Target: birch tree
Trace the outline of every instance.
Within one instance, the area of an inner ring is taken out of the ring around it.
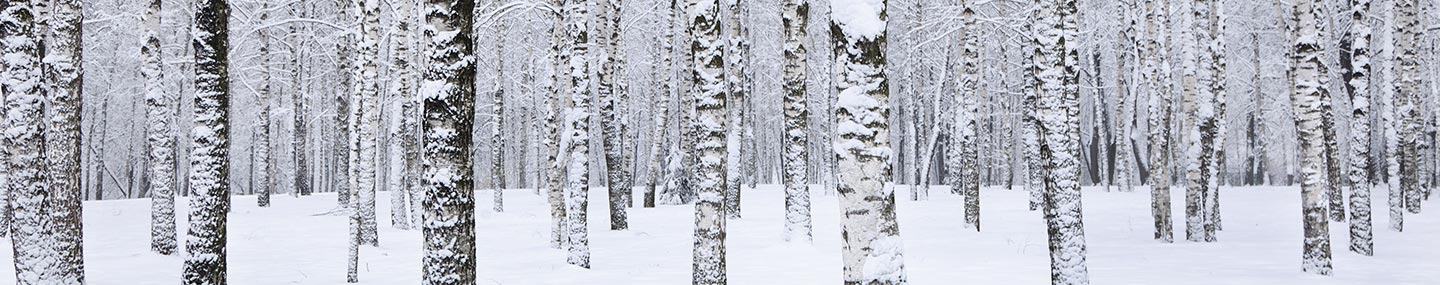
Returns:
[[[675,95],[674,57],[676,41],[675,25],[674,20],[679,0],[668,0],[669,7],[663,8],[665,13],[661,19],[664,30],[660,44],[661,50],[660,68],[656,68],[656,76],[660,82],[659,94],[654,95],[658,98],[654,105],[654,126],[650,151],[650,164],[647,171],[649,175],[643,187],[642,207],[651,208],[655,207],[657,187],[664,187],[664,178],[668,160],[671,141],[671,137],[666,134],[669,124],[671,97]]]
[[[5,73],[4,68],[0,66],[0,238],[10,238],[15,224],[12,209],[9,189],[11,168],[10,161],[11,155],[4,131],[10,129],[5,117],[7,103],[4,90]],[[0,41],[7,39],[4,21],[0,19]],[[3,44],[0,44],[0,58],[5,54]],[[0,17],[4,16],[4,7],[0,7]],[[1,58],[0,65],[4,65],[5,61]],[[13,247],[15,241],[11,238]],[[173,253],[173,246],[171,252]]]
[[[980,182],[979,147],[976,139],[978,130],[979,96],[980,83],[979,76],[979,31],[973,8],[974,3],[968,0],[962,0],[961,20],[964,28],[960,37],[961,63],[958,72],[960,79],[959,93],[954,101],[959,105],[954,107],[956,121],[950,124],[953,129],[952,134],[958,138],[958,143],[950,147],[957,157],[951,159],[958,160],[959,172],[952,180],[951,186],[956,188],[965,198],[964,223],[979,232],[979,192]]]
[[[726,139],[724,143],[727,151],[725,161],[730,162],[724,165],[725,176],[724,187],[724,213],[727,218],[736,219],[741,217],[741,198],[743,173],[747,167],[742,159],[746,143],[744,139],[745,127],[745,106],[748,94],[746,76],[749,66],[745,54],[748,53],[748,30],[746,26],[751,24],[746,17],[747,6],[751,3],[744,0],[723,0],[724,7],[720,13],[722,34],[721,39],[724,43],[723,59],[725,102],[728,120]]]
[[[253,167],[260,170],[253,179],[261,182],[255,190],[257,198],[257,207],[269,207],[271,203],[270,199],[271,193],[275,188],[272,182],[274,175],[274,169],[270,166],[273,159],[273,154],[270,148],[271,132],[270,101],[272,89],[271,81],[269,33],[263,29],[257,32],[260,44],[260,64],[263,72],[258,96],[259,108],[257,115],[256,140],[254,144],[255,155],[260,157]],[[160,48],[158,34],[154,38],[155,65],[154,76],[157,81],[152,84],[157,88],[161,88],[159,79],[163,79],[163,75],[159,73],[162,68],[159,56]],[[170,169],[153,169],[163,160],[152,160],[151,165],[152,169],[151,180],[174,175],[169,173]],[[156,102],[152,107],[153,116],[167,115],[168,107],[168,102]],[[260,22],[267,22],[269,18],[269,1],[264,1],[261,8]],[[155,28],[158,32],[159,1],[151,0],[156,18]],[[159,151],[170,152],[173,147],[173,138],[171,138],[171,146],[163,148]],[[153,95],[164,97],[163,90],[155,90]],[[165,131],[169,132],[169,122],[164,122]],[[162,123],[152,121],[151,127],[155,127]],[[172,154],[151,154],[155,155],[174,155]]]
[[[1142,21],[1141,0],[1122,1],[1122,27],[1118,37],[1117,63],[1119,68],[1119,72],[1116,76],[1119,95],[1115,109],[1121,117],[1116,120],[1118,124],[1115,135],[1118,142],[1116,146],[1117,150],[1114,170],[1115,182],[1122,192],[1134,192],[1132,168],[1132,129],[1136,124],[1133,118],[1138,117],[1138,102],[1135,86],[1143,83],[1134,82],[1141,73],[1137,73],[1137,65],[1145,59],[1138,58],[1142,51],[1142,36],[1137,34]],[[1131,110],[1126,106],[1134,98],[1137,110]]]
[[[1365,0],[1349,0],[1351,26],[1347,29],[1343,45],[1348,45],[1349,61],[1341,64],[1346,67],[1345,74],[1348,94],[1351,102],[1350,147],[1348,182],[1350,189],[1350,250],[1361,255],[1372,256],[1373,252],[1371,217],[1371,184],[1368,178],[1368,171],[1371,167],[1370,109],[1371,51],[1370,0]]]
[[[380,0],[363,0],[359,3],[363,17],[360,26],[361,30],[360,54],[357,58],[357,66],[361,68],[359,75],[361,81],[358,97],[358,126],[356,130],[358,135],[358,153],[357,178],[358,186],[355,190],[357,199],[355,210],[359,212],[361,243],[378,247],[378,239],[375,206],[376,202],[377,174],[379,160],[377,148],[380,116],[380,90],[378,62],[380,58],[379,45],[380,39]]]
[[[690,51],[693,55],[686,64],[691,66],[693,84],[688,92],[692,97],[695,109],[694,144],[682,145],[699,158],[692,174],[698,198],[695,205],[695,222],[692,270],[692,284],[701,285],[727,284],[725,239],[726,235],[726,210],[725,201],[728,172],[726,168],[729,148],[727,137],[727,97],[725,77],[725,42],[721,35],[720,0],[688,0],[686,17]]]
[[[172,124],[175,117],[175,110],[172,99],[164,93],[163,57],[161,48],[160,29],[162,0],[149,0],[143,20],[146,33],[146,43],[140,49],[145,61],[141,71],[145,79],[145,97],[147,105],[147,143],[149,143],[150,175],[149,183],[151,199],[151,250],[164,255],[172,255],[176,249],[176,217],[174,212],[175,152],[175,136]],[[261,154],[268,153],[268,148],[262,148]],[[262,147],[267,145],[266,140],[259,142]],[[268,125],[262,123],[261,130],[267,129]],[[262,34],[262,47],[266,46],[263,42],[266,35]]]
[[[390,32],[392,39],[390,45],[392,82],[390,86],[390,97],[399,99],[401,105],[399,137],[401,141],[403,161],[401,188],[393,189],[391,193],[391,220],[394,227],[401,229],[410,229],[409,202],[415,200],[413,188],[418,178],[417,169],[419,165],[417,137],[418,127],[416,102],[414,94],[412,60],[410,45],[411,22],[414,21],[411,1],[399,1],[392,3],[395,10]]]
[[[609,200],[610,229],[615,230],[628,230],[626,207],[629,203],[630,174],[629,169],[625,164],[623,137],[626,131],[626,126],[617,109],[627,100],[623,90],[618,85],[618,71],[622,64],[619,60],[621,37],[621,0],[604,0],[597,3],[600,7],[597,17],[600,35],[596,40],[604,47],[597,55],[600,63],[597,93],[601,111],[606,178]]]
[[[1185,131],[1185,155],[1191,162],[1187,164],[1185,176],[1188,181],[1186,188],[1186,239],[1193,242],[1215,242],[1214,233],[1210,230],[1206,202],[1210,193],[1210,170],[1214,158],[1215,116],[1213,103],[1215,95],[1209,89],[1211,78],[1209,69],[1199,67],[1208,60],[1207,51],[1199,49],[1212,41],[1209,31],[1210,0],[1184,1],[1182,11],[1193,14],[1185,19],[1189,25],[1188,37],[1181,45],[1182,67],[1182,77],[1181,82],[1183,103],[1189,124]]]
[[[1318,66],[1320,74],[1319,81],[1323,88],[1319,88],[1322,120],[1321,128],[1324,142],[1325,176],[1327,180],[1325,185],[1328,204],[1328,217],[1335,222],[1345,222],[1345,208],[1341,185],[1345,182],[1342,177],[1340,166],[1343,160],[1338,147],[1339,139],[1337,135],[1333,96],[1329,90],[1331,73],[1329,69],[1328,63],[1323,62]],[[1330,35],[1328,24],[1333,21],[1325,10],[1325,4],[1315,5],[1316,13],[1326,19],[1317,21],[1317,30],[1321,37],[1319,42],[1327,42]]]
[[[806,0],[787,0],[782,2],[782,21],[784,41],[783,48],[784,89],[783,101],[784,105],[785,137],[782,156],[783,180],[785,192],[785,241],[812,242],[812,223],[808,174],[808,160],[809,134],[807,97],[808,69],[807,61],[808,47],[806,41],[810,6]]]
[[[566,110],[563,103],[571,90],[568,86],[568,47],[567,26],[568,4],[562,0],[551,0],[550,4],[554,9],[554,17],[551,29],[551,46],[555,63],[552,81],[552,85],[545,110],[545,139],[546,151],[545,164],[549,167],[546,172],[546,184],[551,216],[551,247],[559,249],[568,244],[565,191],[567,185],[562,184],[566,174],[564,161],[560,159],[561,151],[562,120]]]
[[[1173,242],[1173,224],[1171,216],[1171,200],[1170,145],[1169,140],[1171,136],[1170,129],[1173,108],[1170,72],[1171,68],[1168,58],[1168,44],[1161,45],[1168,41],[1169,29],[1169,0],[1146,0],[1146,35],[1147,35],[1145,60],[1146,88],[1149,92],[1150,156],[1150,180],[1152,195],[1152,211],[1155,227],[1155,239],[1165,243]],[[1162,41],[1160,37],[1166,37],[1166,41]]]
[[[1211,96],[1211,101],[1207,104],[1210,109],[1209,122],[1210,127],[1206,135],[1210,137],[1212,153],[1206,179],[1205,216],[1204,230],[1207,241],[1216,241],[1216,231],[1221,228],[1219,197],[1222,171],[1225,167],[1225,141],[1228,131],[1225,117],[1227,97],[1226,86],[1227,69],[1225,32],[1227,17],[1224,10],[1223,0],[1210,0],[1207,4],[1208,12],[1204,20],[1209,41],[1200,43],[1207,48],[1209,78],[1207,87]]]
[[[304,102],[306,97],[301,90],[302,72],[302,67],[300,63],[301,39],[292,26],[291,32],[292,36],[292,68],[293,84],[290,91],[293,95],[293,107],[292,111],[294,128],[292,142],[292,157],[295,161],[294,176],[294,188],[291,192],[303,196],[309,196],[313,191],[310,182],[308,159],[306,151],[308,147],[308,131],[307,127],[308,121],[305,117],[307,110]],[[302,1],[292,4],[292,15],[302,18],[306,17],[303,9],[299,7],[305,3]]]
[[[52,6],[47,34],[43,40],[45,52],[42,62],[42,88],[49,88],[45,108],[48,124],[45,128],[45,141],[46,171],[50,172],[48,185],[50,194],[48,211],[54,223],[50,226],[53,232],[57,266],[57,275],[50,278],[62,284],[85,284],[83,249],[82,210],[83,187],[80,175],[71,175],[81,173],[81,128],[83,72],[82,65],[82,25],[83,19],[80,0],[54,0]]]
[[[336,67],[339,79],[335,97],[334,124],[338,129],[336,133],[334,150],[335,154],[333,158],[336,162],[335,180],[338,206],[348,208],[352,203],[350,199],[354,198],[356,189],[354,182],[355,177],[352,173],[356,167],[352,160],[356,149],[352,144],[353,138],[357,135],[352,132],[351,124],[354,120],[352,113],[352,101],[355,76],[354,72],[352,54],[354,54],[352,36],[348,31],[339,35],[336,41]],[[352,11],[354,7],[354,0],[337,0],[337,19],[341,22],[353,22]]]
[[[1291,4],[1293,10],[1291,32],[1296,36],[1293,48],[1292,80],[1295,84],[1291,94],[1292,103],[1296,116],[1296,126],[1299,131],[1301,142],[1301,188],[1304,231],[1304,242],[1302,258],[1302,271],[1322,275],[1331,275],[1331,258],[1326,206],[1325,185],[1326,181],[1323,156],[1324,147],[1322,123],[1321,89],[1325,88],[1320,78],[1324,75],[1321,70],[1319,22],[1323,16],[1317,12],[1322,1],[1296,1]]]
[[[227,284],[227,264],[226,244],[227,236],[227,213],[230,207],[229,158],[229,115],[230,105],[228,21],[230,16],[228,0],[201,0],[196,3],[197,13],[194,18],[195,34],[191,42],[195,55],[194,127],[191,132],[193,138],[189,172],[190,199],[189,227],[183,273],[183,284]]]
[[[652,133],[652,142],[650,150],[651,159],[648,169],[649,176],[643,187],[642,207],[651,208],[655,207],[657,187],[664,187],[664,178],[669,155],[670,146],[673,142],[667,134],[667,130],[670,125],[668,119],[671,114],[668,108],[671,103],[671,97],[675,95],[674,57],[676,41],[675,22],[678,0],[668,0],[669,7],[662,8],[665,13],[661,20],[665,30],[660,43],[661,51],[660,68],[655,69],[660,82],[660,91],[656,96],[660,99],[654,104],[655,110],[655,127]]]
[[[1395,48],[1398,52],[1394,61],[1398,63],[1396,74],[1398,81],[1394,85],[1394,107],[1396,111],[1397,129],[1399,136],[1399,149],[1396,155],[1399,162],[1399,202],[1392,198],[1392,208],[1397,201],[1409,213],[1416,214],[1420,212],[1421,198],[1418,167],[1420,153],[1416,147],[1420,140],[1419,132],[1421,83],[1419,47],[1422,37],[1418,2],[1414,0],[1394,0],[1395,26]],[[1392,209],[1392,217],[1396,214],[1404,214]],[[1402,227],[1396,225],[1397,230]]]
[[[1078,69],[1079,59],[1076,42],[1079,32],[1076,0],[1049,0],[1042,2],[1040,21],[1034,26],[1041,45],[1038,58],[1039,78],[1042,84],[1038,104],[1040,155],[1045,164],[1043,208],[1049,234],[1052,284],[1089,284],[1079,182],[1079,134],[1080,130],[1079,117],[1080,106],[1079,98]]]
[[[589,27],[592,21],[583,0],[568,0],[565,8],[568,16],[566,20],[567,48],[567,73],[570,101],[565,113],[569,143],[566,148],[565,188],[566,194],[566,235],[567,263],[584,268],[590,268],[590,259],[587,216],[589,183],[590,97],[590,61],[589,48],[590,44]]]
[[[1029,193],[1028,207],[1029,211],[1037,211],[1042,207],[1043,187],[1042,182],[1044,174],[1043,162],[1039,161],[1040,153],[1038,106],[1038,98],[1040,90],[1039,71],[1040,62],[1038,59],[1041,47],[1038,34],[1034,32],[1033,23],[1038,21],[1040,14],[1040,7],[1037,3],[1027,10],[1027,17],[1022,27],[1024,41],[1028,47],[1023,50],[1023,58],[1025,70],[1025,83],[1022,102],[1024,113],[1023,118],[1024,124],[1021,141],[1023,146],[1026,159],[1026,188]]]
[[[491,109],[493,117],[491,127],[490,150],[491,162],[488,173],[493,191],[492,210],[498,213],[504,210],[503,196],[505,187],[503,169],[504,162],[503,158],[505,139],[502,133],[504,122],[505,88],[505,57],[503,53],[505,49],[504,39],[496,40],[496,46],[495,50],[497,54],[496,73],[496,87],[492,93],[492,100]],[[506,20],[500,17],[500,6],[505,4],[506,0],[498,0],[491,3],[495,6],[496,18],[492,19],[497,35],[502,35],[506,29]]]
[[[887,21],[885,0],[866,0],[862,1],[832,1],[830,7],[832,12],[831,29],[837,76],[834,88],[838,91],[834,114],[837,125],[833,148],[838,161],[839,179],[837,191],[840,195],[843,279],[848,284],[906,284],[903,260],[903,248],[895,213],[894,189],[884,184],[892,180],[889,101],[890,92],[885,69],[886,61],[885,44],[887,36],[884,25]]]
[[[474,50],[472,31],[474,7],[473,1],[427,0],[423,9],[425,17],[424,34],[429,65],[419,90],[424,102],[424,150],[423,159],[425,190],[423,227],[424,249],[422,282],[426,285],[475,283],[475,210],[471,158],[475,83]]]
[[[40,71],[40,51],[34,22],[36,18],[31,0],[9,1],[0,14],[0,26],[5,37],[3,48],[4,71],[0,82],[6,101],[6,123],[7,129],[3,132],[5,147],[10,153],[7,163],[9,170],[7,189],[13,214],[12,240],[15,251],[14,260],[17,284],[46,284],[52,277],[53,255],[50,251],[53,241],[49,234],[50,223],[49,214],[45,209],[50,193],[47,184],[47,172],[44,166],[44,116],[42,106],[46,95],[39,85]]]

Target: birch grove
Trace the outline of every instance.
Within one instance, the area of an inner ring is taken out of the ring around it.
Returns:
[[[1440,0],[1118,0],[946,0],[297,0],[0,0],[0,236],[10,247],[14,284],[156,283],[213,284],[354,283],[511,284],[750,284],[1092,283],[1408,283],[1423,282],[1438,224],[1425,209],[1440,180]]]

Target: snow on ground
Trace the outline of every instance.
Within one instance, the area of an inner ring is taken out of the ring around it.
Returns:
[[[1333,278],[1300,273],[1301,231],[1298,188],[1226,188],[1221,195],[1224,228],[1217,243],[1185,243],[1182,194],[1174,192],[1175,244],[1153,242],[1148,192],[1118,193],[1087,188],[1084,197],[1089,268],[1092,284],[1432,284],[1440,281],[1440,249],[1434,241],[1440,237],[1440,220],[1435,213],[1406,216],[1407,232],[1399,233],[1384,228],[1388,217],[1383,189],[1375,191],[1376,257],[1364,257],[1348,252],[1348,225],[1331,223],[1335,270]],[[548,248],[548,211],[543,198],[531,190],[507,191],[507,213],[489,213],[488,191],[477,194],[478,284],[689,284],[693,207],[665,206],[654,209],[631,209],[631,231],[609,231],[604,188],[591,193],[590,218],[593,270],[584,270],[565,264],[565,252]],[[908,191],[899,191],[899,219],[904,240],[906,272],[912,284],[1048,284],[1049,273],[1045,228],[1040,213],[1027,211],[1027,193],[988,187],[982,193],[982,233],[963,229],[961,199],[936,186],[931,201],[908,202]],[[336,208],[333,193],[306,197],[274,196],[273,208],[257,209],[253,195],[237,197],[230,219],[229,277],[232,284],[344,284],[347,225],[346,217],[326,214]],[[730,221],[727,241],[729,274],[731,284],[840,284],[841,266],[837,198],[815,187],[815,244],[782,242],[783,195],[778,186],[763,186],[744,193],[743,219]],[[179,256],[161,256],[149,252],[148,199],[85,202],[85,249],[89,284],[176,284],[183,263]],[[362,247],[361,284],[419,284],[421,233],[390,228],[388,193],[379,194],[380,248]],[[13,284],[13,266],[0,266],[0,284]],[[0,250],[0,260],[12,260],[10,250]],[[176,213],[189,212],[182,197]],[[1428,211],[1437,211],[1437,203],[1427,203]],[[0,246],[11,247],[8,238]]]

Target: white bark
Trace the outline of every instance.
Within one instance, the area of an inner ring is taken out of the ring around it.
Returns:
[[[164,78],[160,36],[161,0],[149,0],[145,16],[146,43],[140,50],[146,61],[141,71],[146,81],[147,143],[149,143],[149,175],[151,202],[151,250],[164,255],[171,255],[177,249],[174,206],[175,200],[175,152],[175,135],[172,124],[175,118],[174,101],[164,94]],[[262,137],[257,148],[264,160],[268,160],[268,133]],[[269,193],[269,176],[267,172],[261,179],[266,187],[261,193]],[[268,131],[268,120],[262,119],[260,128]],[[265,83],[261,97],[267,99],[268,83]],[[268,50],[264,40],[265,35],[262,34],[262,55]],[[263,163],[256,166],[268,170],[267,164]],[[267,113],[268,103],[262,109],[262,115]]]
[[[40,71],[40,54],[34,24],[34,11],[30,1],[10,1],[0,14],[0,28],[5,29],[5,40],[3,48],[4,71],[0,85],[3,89],[6,107],[4,138],[5,148],[10,154],[6,163],[9,169],[7,189],[13,214],[12,241],[15,252],[14,260],[17,284],[44,284],[53,278],[51,245],[54,241],[47,232],[51,226],[45,207],[49,194],[43,156],[44,142],[42,105],[46,95],[39,85]]]
[[[1296,125],[1301,141],[1301,175],[1302,215],[1304,223],[1304,244],[1302,258],[1302,270],[1321,275],[1331,275],[1331,258],[1328,225],[1326,218],[1325,175],[1323,155],[1324,150],[1321,93],[1325,87],[1321,82],[1323,76],[1320,56],[1321,46],[1319,29],[1321,0],[1296,1],[1292,4],[1294,24],[1291,29],[1296,36],[1292,54],[1294,66],[1291,73],[1295,86],[1292,90],[1291,98],[1296,117]]]
[[[1054,0],[1043,2],[1036,31],[1041,45],[1039,52],[1039,79],[1042,83],[1038,104],[1039,130],[1041,145],[1040,153],[1044,166],[1044,192],[1043,207],[1048,229],[1051,266],[1051,283],[1073,285],[1089,284],[1086,256],[1087,249],[1081,209],[1079,145],[1080,132],[1079,115],[1080,110],[1077,41],[1079,30],[1076,0]]]
[[[838,159],[837,167],[839,179],[837,190],[840,196],[842,243],[843,280],[848,284],[906,284],[903,258],[903,248],[895,213],[894,187],[885,184],[892,181],[892,155],[889,111],[890,91],[886,82],[884,49],[887,36],[884,29],[886,21],[885,0],[855,2],[831,1],[831,26],[837,70],[834,88],[839,91],[834,112],[837,128],[832,147]]]
[[[1370,82],[1371,78],[1371,49],[1370,0],[1365,0],[1349,0],[1351,25],[1346,32],[1346,41],[1349,45],[1349,62],[1343,63],[1347,68],[1345,76],[1351,104],[1350,141],[1348,184],[1350,188],[1350,251],[1369,257],[1373,255],[1371,204],[1371,183],[1368,177],[1368,172],[1371,168],[1370,136],[1371,132],[1370,120],[1371,112]]]
[[[568,0],[566,9],[568,15],[566,31],[569,42],[567,46],[568,60],[566,72],[570,80],[569,87],[570,104],[565,113],[569,142],[566,152],[566,201],[567,237],[566,246],[568,253],[567,262],[583,268],[590,268],[590,258],[587,215],[589,182],[590,100],[590,57],[588,53],[590,44],[589,27],[593,20],[589,16],[585,6],[586,2],[579,0]]]
[[[784,122],[785,134],[782,149],[782,166],[785,195],[785,218],[784,237],[786,241],[802,241],[808,243],[812,241],[812,223],[808,173],[807,169],[808,163],[809,134],[807,96],[808,70],[807,59],[808,51],[806,27],[809,21],[809,3],[804,0],[787,0],[782,2],[782,9],[784,76]]]
[[[725,41],[721,36],[721,24],[719,20],[720,0],[688,0],[687,5],[687,28],[691,37],[689,43],[693,56],[687,65],[692,66],[694,83],[689,91],[695,107],[694,144],[681,145],[698,158],[691,174],[697,197],[695,208],[695,223],[692,271],[692,284],[701,285],[727,284],[725,235],[727,207],[723,205],[726,198],[728,149],[733,146],[727,140],[727,97],[725,77]]]
[[[418,91],[424,100],[424,179],[425,186],[423,234],[424,238],[423,283],[428,285],[449,284],[475,284],[475,214],[471,153],[473,134],[474,86],[475,76],[472,28],[474,8],[471,3],[441,0],[426,0],[424,28],[427,56],[430,64]]]

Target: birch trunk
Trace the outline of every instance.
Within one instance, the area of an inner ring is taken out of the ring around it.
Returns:
[[[1051,284],[1089,284],[1079,182],[1080,169],[1079,114],[1080,110],[1078,76],[1079,59],[1076,41],[1079,31],[1076,0],[1054,0],[1042,2],[1040,21],[1037,25],[1040,44],[1040,80],[1043,85],[1040,93],[1038,115],[1040,119],[1039,133],[1041,142],[1040,157],[1045,162],[1044,185],[1044,213],[1047,223],[1051,264]]]
[[[725,42],[721,33],[720,0],[688,0],[687,5],[687,28],[690,35],[689,48],[693,56],[686,64],[692,67],[693,86],[688,92],[693,99],[695,111],[694,144],[683,144],[697,158],[692,175],[697,197],[695,208],[695,223],[692,272],[692,284],[703,285],[726,284],[726,211],[725,202],[728,177],[727,165],[728,151],[731,146],[727,142],[727,97],[725,77]]]
[[[423,156],[425,189],[423,230],[424,248],[422,283],[427,284],[475,284],[475,214],[471,153],[473,137],[474,89],[475,75],[472,27],[474,3],[470,1],[427,0],[424,8],[425,20],[424,32],[429,65],[419,90],[424,102],[424,152]]]
[[[1345,74],[1348,94],[1351,102],[1350,148],[1348,180],[1350,189],[1350,250],[1361,255],[1373,256],[1371,204],[1371,183],[1368,177],[1368,172],[1371,168],[1370,136],[1371,132],[1370,120],[1371,113],[1370,109],[1371,51],[1370,0],[1365,0],[1349,0],[1351,25],[1346,32],[1345,40],[1348,44],[1349,61],[1341,64],[1346,67]]]
[[[141,51],[145,61],[141,71],[145,78],[147,113],[147,142],[149,146],[150,171],[149,188],[151,203],[151,250],[164,255],[172,255],[177,249],[174,206],[175,186],[175,133],[172,126],[175,118],[174,101],[164,93],[163,87],[164,78],[160,33],[161,8],[162,0],[149,0],[145,14],[146,42]],[[269,159],[268,131],[259,143],[262,161]],[[270,185],[268,171],[263,171],[265,175],[260,179],[266,188],[260,192],[268,194]],[[268,118],[268,103],[262,106],[262,118]],[[264,34],[262,34],[262,55],[268,51]],[[262,98],[268,99],[268,79],[262,92]],[[262,119],[260,128],[264,131],[268,130],[268,120]],[[267,169],[268,161],[256,167]]]
[[[783,47],[784,97],[783,96],[785,129],[784,144],[782,148],[782,165],[785,194],[785,223],[784,237],[786,241],[795,241],[812,242],[812,223],[809,184],[807,173],[809,138],[807,95],[808,71],[807,58],[808,52],[806,27],[809,21],[809,3],[804,0],[784,0],[782,4],[782,21],[784,41]]]
[[[191,42],[195,52],[195,71],[194,127],[191,132],[193,140],[190,161],[189,185],[191,194],[190,201],[189,227],[183,273],[183,284],[226,284],[227,266],[226,248],[227,234],[227,213],[230,207],[229,162],[229,132],[230,88],[228,76],[228,22],[230,14],[227,0],[202,0],[196,3],[197,13],[194,18],[196,34]]]
[[[604,149],[607,188],[609,196],[609,214],[611,230],[623,230],[628,229],[626,206],[629,202],[627,189],[631,186],[629,168],[624,164],[625,156],[623,138],[626,131],[626,125],[618,109],[626,101],[626,95],[617,83],[618,71],[622,63],[618,60],[621,44],[621,0],[604,0],[599,2],[601,9],[598,16],[601,34],[597,39],[604,47],[600,56],[599,84],[597,98],[601,106],[602,134]]]
[[[559,157],[562,149],[561,138],[562,129],[561,122],[564,111],[563,103],[570,90],[566,68],[568,60],[568,44],[565,33],[566,25],[565,19],[568,8],[562,0],[553,0],[549,3],[558,9],[555,13],[552,25],[551,46],[555,62],[552,87],[546,103],[545,114],[545,137],[546,153],[545,162],[547,167],[545,175],[548,201],[551,215],[551,248],[561,249],[567,241],[565,195],[565,187],[562,183],[565,173],[565,165]]]
[[[883,26],[887,21],[885,1],[853,3],[847,6],[833,1],[830,7],[833,15],[847,15],[831,18],[831,32],[837,69],[834,87],[838,92],[834,113],[837,124],[833,148],[838,161],[838,192],[840,196],[843,278],[845,284],[906,284],[903,260],[903,247],[895,212],[894,187],[885,185],[893,179],[891,159],[894,154],[891,141],[890,114],[890,89],[885,72],[886,60],[885,46],[887,35]]]
[[[16,253],[14,258],[17,285],[47,284],[51,277],[51,245],[53,241],[48,233],[51,226],[45,206],[48,202],[47,172],[44,166],[44,115],[42,104],[46,96],[36,80],[40,75],[40,51],[34,22],[36,18],[31,1],[22,0],[8,2],[0,16],[0,28],[4,28],[5,40],[3,47],[4,74],[0,84],[3,88],[6,107],[4,139],[5,148],[10,154],[6,163],[9,168],[7,190],[13,215],[12,242]]]
[[[81,173],[81,130],[83,73],[82,60],[82,26],[83,18],[80,0],[53,0],[47,34],[44,38],[42,88],[49,88],[45,108],[48,124],[45,129],[45,151],[49,190],[48,213],[54,221],[50,228],[53,232],[57,275],[50,278],[61,284],[85,284],[83,251],[82,210],[81,204],[84,194],[81,175],[71,175]]]
[[[566,153],[566,200],[567,238],[566,247],[568,252],[567,263],[590,269],[590,259],[587,216],[589,183],[590,107],[590,63],[591,59],[589,53],[590,39],[588,26],[593,23],[582,0],[568,0],[566,9],[568,13],[566,30],[569,42],[567,46],[568,58],[567,68],[570,103],[565,115],[569,140]]]
[[[378,247],[377,219],[375,210],[378,172],[380,162],[377,147],[379,141],[380,121],[380,88],[378,62],[380,58],[379,46],[380,40],[380,0],[362,0],[360,8],[362,14],[360,52],[357,64],[361,69],[359,74],[360,82],[357,125],[358,141],[358,155],[357,176],[358,185],[356,198],[358,198],[356,209],[359,213],[361,222],[360,235],[361,243]]]
[[[1296,126],[1299,132],[1301,147],[1301,175],[1302,215],[1304,223],[1304,242],[1302,258],[1302,270],[1321,275],[1331,275],[1331,258],[1325,195],[1324,145],[1322,95],[1324,86],[1320,55],[1321,48],[1319,27],[1321,1],[1307,1],[1296,1],[1292,4],[1294,25],[1290,28],[1296,37],[1293,48],[1293,73],[1295,86],[1291,95],[1292,104],[1296,115]]]

